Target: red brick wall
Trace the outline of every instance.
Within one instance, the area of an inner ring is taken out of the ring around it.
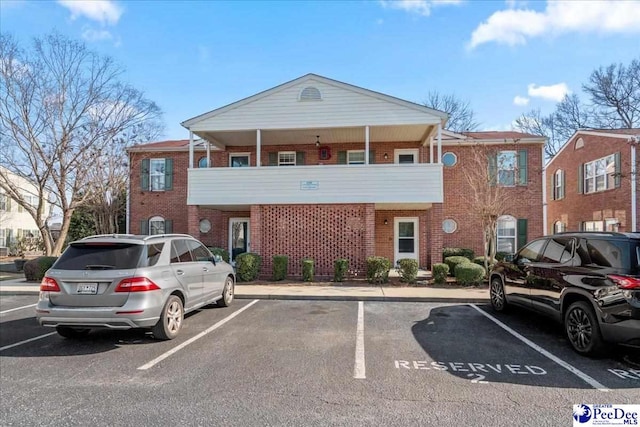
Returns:
[[[433,227],[434,233],[442,233],[442,247],[460,247],[473,249],[477,255],[481,255],[483,251],[483,238],[479,215],[470,208],[471,193],[463,172],[464,167],[474,167],[472,161],[474,146],[455,145],[457,146],[443,146],[443,153],[452,152],[457,155],[457,163],[451,167],[444,167],[443,175],[444,183],[444,201],[442,211],[442,217],[438,223],[434,220]],[[527,236],[529,241],[543,235],[542,194],[542,148],[540,144],[506,144],[491,146],[491,150],[528,150],[528,185],[508,188],[504,190],[510,193],[510,207],[505,214],[510,215],[518,219],[528,219],[528,225]],[[442,232],[442,223],[443,219],[454,219],[457,224],[457,229],[454,233],[448,234]],[[434,253],[434,262],[441,262],[441,255]]]
[[[598,221],[608,218],[617,218],[620,223],[619,232],[631,231],[631,194],[630,173],[631,169],[630,146],[626,140],[618,138],[581,134],[585,147],[575,150],[575,144],[576,138],[557,155],[547,169],[547,198],[548,232],[552,234],[555,221],[563,221],[567,226],[567,231],[579,230],[582,222],[587,221]],[[588,194],[578,194],[578,170],[580,165],[615,153],[621,152],[621,167],[622,177],[620,187]],[[565,170],[565,197],[561,200],[553,200],[553,179],[555,172],[559,169]]]

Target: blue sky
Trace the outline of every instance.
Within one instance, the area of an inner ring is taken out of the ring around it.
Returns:
[[[640,56],[640,1],[603,2],[487,1],[431,0],[286,2],[132,1],[23,1],[1,0],[0,5],[0,29],[24,42],[53,30],[84,41],[94,50],[112,57],[127,70],[123,77],[157,103],[164,111],[165,139],[188,139],[188,132],[179,125],[182,121],[301,76],[310,72],[419,103],[425,100],[429,91],[452,94],[471,103],[483,130],[506,130],[521,113],[538,107],[548,114],[566,91],[582,94],[581,87],[595,68],[617,62],[627,63]]]

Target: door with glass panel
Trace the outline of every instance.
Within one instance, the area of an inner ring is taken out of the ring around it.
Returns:
[[[395,218],[394,223],[394,229],[395,257],[394,264],[400,259],[406,258],[418,260],[418,218]]]
[[[231,258],[231,262],[234,263],[237,256],[250,250],[250,220],[247,218],[231,218],[229,228],[229,253]]]

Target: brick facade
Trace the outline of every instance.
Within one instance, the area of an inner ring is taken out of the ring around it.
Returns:
[[[580,230],[582,223],[588,221],[603,221],[607,219],[616,219],[618,224],[617,231],[624,232],[632,232],[631,209],[631,147],[626,136],[616,137],[578,133],[567,144],[561,152],[556,155],[547,167],[546,177],[548,233],[553,233],[555,223],[559,221],[565,224],[567,231],[573,231]],[[621,178],[619,187],[586,194],[578,193],[578,169],[584,164],[616,153],[620,153]],[[563,170],[565,175],[565,194],[563,199],[553,200],[554,174],[559,170]],[[585,146],[576,149],[576,143],[580,137]],[[637,212],[638,216],[636,221],[640,221],[640,212]]]
[[[263,256],[262,277],[271,277],[272,255],[289,255],[289,274],[293,277],[301,275],[301,260],[306,257],[314,257],[317,277],[332,277],[334,261],[339,258],[349,258],[351,272],[364,274],[366,257],[376,255],[395,259],[394,224],[396,218],[418,218],[418,252],[420,266],[429,268],[434,262],[441,262],[442,247],[467,247],[482,253],[482,236],[476,216],[468,209],[468,189],[461,171],[472,147],[461,145],[443,147],[443,152],[456,152],[459,161],[454,167],[444,167],[444,203],[435,203],[425,210],[381,209],[372,204],[255,205],[249,206],[243,211],[225,211],[205,206],[186,206],[187,187],[188,151],[184,148],[178,151],[131,152],[130,233],[141,233],[140,223],[158,215],[173,222],[173,233],[189,233],[207,245],[229,249],[229,218],[250,218],[250,250]],[[508,213],[516,218],[528,218],[528,238],[542,236],[542,186],[540,165],[542,152],[540,144],[519,145],[517,149],[528,149],[528,186],[507,189],[517,193],[517,200]],[[143,158],[173,158],[173,190],[153,192],[140,187],[141,162]],[[305,165],[338,164],[338,151],[363,150],[363,143],[331,144],[331,159],[320,161],[316,145],[265,146],[261,155],[263,165],[268,165],[268,152],[287,151],[305,151]],[[394,149],[418,149],[419,163],[429,162],[429,147],[415,142],[371,143],[371,150],[375,151],[375,164],[394,163]],[[256,165],[255,147],[228,147],[228,151],[211,151],[212,167],[229,167],[229,153],[250,153],[251,165]],[[458,225],[456,232],[449,234],[442,233],[442,221],[447,218],[454,219]],[[211,232],[201,233],[198,225],[203,218],[211,221]],[[207,154],[199,149],[194,157],[194,163]],[[513,149],[513,144],[506,144],[495,149]]]

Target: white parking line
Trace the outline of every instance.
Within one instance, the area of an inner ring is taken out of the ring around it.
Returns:
[[[0,315],[3,315],[7,313],[19,310],[36,306],[38,304],[32,304],[30,305],[24,306],[7,310],[3,311],[0,311]]]
[[[554,362],[566,369],[596,389],[603,392],[609,392],[610,390],[590,376],[576,368],[572,365],[568,363],[526,338],[497,319],[479,308],[473,304],[469,304],[483,315],[514,336],[532,348],[553,361]]]
[[[47,334],[46,334],[32,338],[22,341],[9,345],[1,347],[0,348],[0,352],[14,347],[41,339],[49,336],[57,334],[57,332],[52,332]]]
[[[355,363],[354,368],[354,379],[366,379],[365,362],[364,337],[364,314],[363,301],[359,301],[358,306],[358,313],[356,337]]]
[[[149,362],[137,368],[139,370],[147,370],[163,360],[167,358],[180,350],[218,328],[241,313],[242,312],[258,302],[260,300],[253,300],[253,301],[207,329],[170,350]]]

